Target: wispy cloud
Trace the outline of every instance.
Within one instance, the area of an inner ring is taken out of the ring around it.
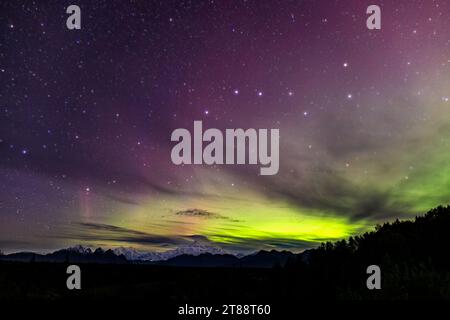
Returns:
[[[210,245],[214,244],[208,238],[202,235],[166,235],[164,236],[127,228],[115,226],[110,224],[77,222],[75,227],[60,233],[45,237],[50,237],[62,239],[68,239],[77,241],[92,242],[103,242],[126,243],[144,246],[167,247],[171,247],[191,244],[195,242],[199,242]]]
[[[229,217],[213,212],[201,209],[195,209],[189,209],[177,211],[175,214],[179,216],[184,216],[197,217],[207,219],[222,219],[229,220],[235,222],[239,222],[239,220],[229,218]]]

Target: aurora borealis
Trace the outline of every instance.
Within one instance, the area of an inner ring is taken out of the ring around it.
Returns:
[[[77,244],[107,247],[132,247],[144,250],[162,251],[196,242],[221,247],[231,252],[247,252],[259,249],[304,250],[326,240],[336,240],[371,229],[375,224],[398,218],[409,218],[450,200],[450,32],[450,2],[442,1],[168,1],[10,1],[0,3],[0,249],[5,252],[20,250],[49,250]],[[204,128],[278,128],[280,132],[280,167],[277,175],[259,176],[259,167],[244,165],[206,166],[202,165],[176,166],[170,160],[172,130],[179,128],[191,128],[194,120],[202,120]],[[65,8],[75,2],[82,10],[82,30],[67,30]],[[366,7],[375,3],[381,7],[382,30],[366,29]]]

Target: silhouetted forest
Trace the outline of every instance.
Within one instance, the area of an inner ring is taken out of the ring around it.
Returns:
[[[449,253],[450,243],[449,235],[450,227],[450,206],[445,207],[439,206],[423,216],[416,217],[414,221],[397,221],[377,226],[375,231],[333,243],[324,243],[319,247],[297,256],[287,264],[287,268],[292,277],[296,279],[296,286],[309,289],[301,292],[303,297],[310,297],[350,299],[450,299],[450,257]],[[365,282],[367,278],[366,267],[374,264],[380,266],[382,275],[382,289],[370,291],[366,289]]]
[[[69,300],[103,300],[107,299],[142,300],[173,304],[200,302],[205,303],[297,303],[304,300],[367,300],[446,299],[450,299],[450,258],[449,254],[450,207],[438,207],[412,221],[397,221],[377,226],[374,231],[333,243],[325,243],[318,247],[290,257],[284,265],[276,264],[271,268],[239,267],[187,267],[138,264],[105,264],[81,263],[82,277],[82,290],[68,291],[65,285],[67,276],[66,271],[67,263],[23,262],[0,261],[0,299]],[[381,269],[381,290],[368,290],[366,286],[366,270],[368,265],[378,265]],[[259,257],[268,256],[271,260],[275,254],[266,252]]]

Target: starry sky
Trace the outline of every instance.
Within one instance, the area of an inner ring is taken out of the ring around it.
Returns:
[[[0,3],[0,249],[5,252],[24,250],[46,251],[77,244],[108,247],[132,247],[143,250],[162,251],[197,243],[221,247],[230,252],[249,252],[261,249],[283,249],[298,251],[369,230],[377,223],[398,218],[409,218],[450,200],[449,138],[450,134],[450,3],[446,1],[383,0],[209,1],[8,1]],[[177,128],[193,129],[193,120],[202,120],[204,128],[278,128],[280,132],[280,170],[276,176],[260,176],[258,165],[175,166],[170,160],[172,131]],[[373,3],[381,7],[382,30],[366,29],[366,8]],[[67,30],[65,9],[73,3],[81,7],[81,30]]]

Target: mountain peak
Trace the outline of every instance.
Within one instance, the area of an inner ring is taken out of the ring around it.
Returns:
[[[64,249],[71,252],[81,253],[79,254],[88,254],[92,253],[92,249],[88,247],[85,247],[81,245],[76,245],[71,247]]]

